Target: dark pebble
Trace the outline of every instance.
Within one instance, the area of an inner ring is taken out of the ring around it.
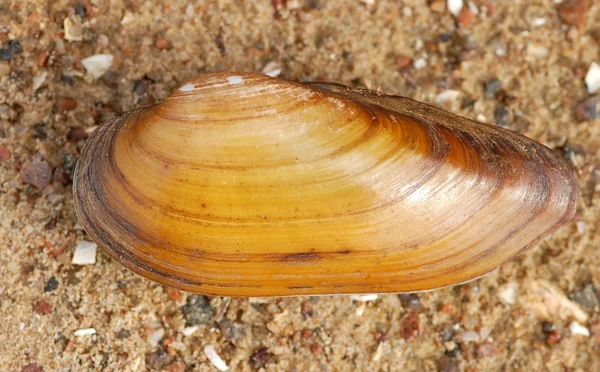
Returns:
[[[445,43],[449,41],[450,39],[450,35],[447,33],[443,33],[439,35],[439,41]]]
[[[21,44],[16,40],[10,40],[5,43],[3,48],[0,49],[0,59],[7,61],[11,59],[14,56],[18,54],[22,53],[23,50]]]
[[[271,355],[266,347],[264,347],[257,350],[251,355],[250,360],[252,364],[253,367],[257,369],[262,368],[265,366],[269,359]]]
[[[57,289],[59,285],[59,284],[56,278],[55,277],[51,277],[46,283],[44,287],[44,292],[51,292]]]
[[[455,345],[453,349],[451,350],[447,350],[445,351],[445,355],[452,358],[459,356],[461,352],[461,347],[459,343],[455,343]]]
[[[71,128],[67,136],[67,139],[72,142],[77,142],[84,139],[88,136],[83,127],[79,126]]]
[[[542,331],[545,333],[549,333],[553,331],[554,329],[554,327],[552,323],[547,321],[544,321],[542,324]]]
[[[68,74],[62,74],[61,77],[61,82],[65,83],[69,85],[73,85],[75,82],[75,80],[73,76]]]
[[[56,111],[61,114],[74,110],[77,106],[77,101],[71,97],[64,96],[60,96],[56,98],[55,103]]]
[[[569,298],[574,301],[581,305],[587,312],[594,312],[596,308],[600,306],[600,302],[598,297],[597,292],[592,284],[589,284],[581,290],[570,294]]]
[[[75,6],[75,13],[81,17],[82,18],[86,17],[86,5],[80,2],[78,2]]]
[[[443,358],[442,358],[439,364],[439,372],[459,372],[459,367],[456,361],[447,357]]]
[[[159,371],[165,366],[169,364],[173,361],[173,358],[169,355],[162,349],[160,349],[154,352],[147,353],[145,358],[146,366],[153,370]]]
[[[507,127],[510,115],[509,112],[505,106],[501,104],[498,104],[495,109],[494,113],[494,117],[496,125],[503,127]]]
[[[183,316],[186,321],[186,326],[192,326],[197,325],[204,324],[210,321],[214,312],[214,310],[205,296],[201,295],[191,295],[187,298],[186,305],[182,306],[181,309]]]
[[[21,372],[43,372],[43,368],[38,365],[35,363],[29,363],[21,368]]]
[[[600,95],[596,95],[588,98],[579,104],[576,109],[575,113],[577,120],[582,121],[586,121],[598,119],[600,118]]]
[[[500,80],[496,79],[492,79],[484,83],[485,93],[486,97],[492,97],[498,93],[502,88],[502,84]]]
[[[400,294],[399,297],[403,306],[408,308],[411,309],[420,309],[421,307],[420,301],[418,296],[415,294]]]
[[[452,326],[447,326],[440,332],[440,336],[441,336],[443,341],[446,342],[450,341],[452,338],[454,334],[454,330],[453,330]]]
[[[244,333],[244,329],[241,325],[236,322],[232,322],[228,319],[224,319],[218,322],[219,327],[223,336],[230,339],[235,340],[241,337]]]
[[[131,333],[130,331],[125,329],[121,329],[117,334],[117,338],[123,339],[126,338],[130,337]]]
[[[33,130],[34,128],[34,137],[40,140],[46,140],[47,136],[46,129],[46,124],[44,123],[40,123],[35,125],[34,124]]]
[[[52,170],[48,163],[44,161],[34,161],[29,163],[25,163],[21,169],[20,172],[21,179],[24,183],[29,184],[39,189],[45,188],[50,182],[52,174]]]

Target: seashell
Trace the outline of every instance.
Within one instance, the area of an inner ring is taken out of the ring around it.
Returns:
[[[421,291],[461,283],[482,276],[556,230],[574,215],[578,191],[573,170],[559,154],[521,135],[492,125],[479,123],[410,99],[326,83],[300,84],[258,74],[210,73],[192,78],[160,104],[136,109],[92,132],[81,155],[75,175],[74,192],[77,215],[89,235],[108,255],[134,272],[167,286],[212,295],[239,296],[273,296],[345,293],[372,293]]]

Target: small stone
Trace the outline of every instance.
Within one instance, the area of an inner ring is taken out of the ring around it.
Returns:
[[[165,335],[165,331],[162,327],[151,332],[150,332],[147,338],[147,342],[153,347],[157,346],[160,341],[164,336]]]
[[[187,370],[187,366],[183,360],[178,360],[174,362],[163,367],[162,370],[166,372],[184,372]]]
[[[455,360],[448,357],[443,357],[445,358],[442,358],[439,364],[439,372],[459,372],[460,370],[458,365],[456,361]]]
[[[51,292],[57,289],[59,285],[59,284],[56,278],[55,277],[51,277],[46,283],[44,287],[44,292]]]
[[[161,348],[154,352],[147,353],[145,359],[146,365],[150,368],[157,371],[162,370],[163,367],[173,362],[173,358]]]
[[[78,20],[74,20],[69,17],[66,17],[63,23],[64,31],[64,36],[65,40],[72,41],[79,41],[83,40],[83,26]]]
[[[156,46],[161,50],[163,50],[167,49],[170,45],[169,41],[167,39],[163,38],[157,38],[155,42]]]
[[[402,331],[401,329],[401,334],[405,341],[411,340],[422,332],[422,326],[419,319],[418,314],[414,312],[411,312],[404,321]]]
[[[6,146],[2,145],[0,145],[0,162],[4,162],[9,160],[11,156],[11,152],[10,151]]]
[[[378,295],[376,294],[363,294],[361,295],[351,295],[351,297],[350,297],[352,301],[364,302],[368,302],[377,300],[378,299]]]
[[[39,366],[35,363],[29,363],[21,368],[21,372],[43,372],[43,368]]]
[[[50,182],[52,174],[52,169],[47,162],[43,161],[34,161],[29,163],[25,163],[20,170],[20,174],[22,182],[29,184],[39,189],[45,188]]]
[[[181,330],[181,333],[185,336],[189,336],[196,332],[197,331],[199,327],[197,326],[189,326],[191,327],[186,327]]]
[[[117,334],[117,338],[123,339],[126,338],[130,337],[131,333],[129,330],[125,329],[121,329]]]
[[[553,330],[547,334],[546,339],[546,343],[549,345],[553,345],[559,343],[562,337],[562,335],[557,330]]]
[[[592,94],[596,92],[600,89],[600,67],[596,62],[592,62],[585,77],[585,82],[587,87],[588,93]]]
[[[566,24],[570,26],[574,26],[581,30],[586,24],[587,20],[587,15],[590,9],[591,5],[591,0],[565,0],[559,7],[559,16],[562,21]]]
[[[460,336],[463,341],[467,343],[470,342],[475,342],[479,341],[480,337],[478,333],[474,331],[465,331],[467,332],[463,332],[461,336]]]
[[[112,65],[114,57],[109,54],[98,54],[89,57],[82,60],[81,61],[87,72],[92,75],[96,79],[98,79],[108,71]]]
[[[87,240],[83,240],[79,242],[75,248],[75,251],[72,259],[72,263],[78,265],[84,265],[95,264],[96,260],[96,256],[97,244],[93,242],[85,241]]]
[[[58,96],[55,100],[55,105],[56,111],[60,114],[64,114],[75,109],[77,106],[77,102],[74,98],[66,96]]]
[[[69,132],[67,136],[68,141],[73,142],[77,142],[81,140],[86,139],[88,136],[86,129],[80,126],[76,126],[78,127],[72,127]]]
[[[485,93],[486,97],[490,98],[496,95],[502,88],[502,84],[500,80],[495,78],[488,81],[484,83]]]
[[[15,40],[7,40],[9,41],[5,42],[3,48],[0,49],[0,60],[4,60],[7,61],[11,60],[14,56],[22,53],[23,49],[19,41]]]
[[[51,313],[52,312],[52,308],[50,304],[44,300],[43,299],[38,301],[33,305],[33,311],[38,314],[43,315],[47,315]]]
[[[575,114],[576,118],[580,121],[588,121],[598,119],[600,118],[600,95],[596,95],[588,98],[579,104],[575,110]]]
[[[171,300],[175,302],[179,302],[182,300],[182,296],[180,291],[174,288],[167,287],[166,290],[167,295]]]
[[[584,310],[590,312],[594,312],[595,308],[600,306],[600,304],[594,287],[591,283],[581,290],[570,294],[568,297],[582,306]]]
[[[457,21],[462,28],[464,28],[468,26],[472,21],[474,17],[474,14],[470,8],[463,8],[459,15],[457,19]]]
[[[279,63],[275,61],[271,61],[265,65],[262,71],[265,74],[272,77],[276,77],[280,75],[282,71],[282,67]]]
[[[502,104],[497,104],[494,113],[494,117],[496,124],[497,125],[503,127],[507,127],[510,116],[510,113],[506,107]]]
[[[201,295],[194,295],[189,295],[186,301],[186,305],[182,306],[181,310],[184,318],[188,327],[207,323],[211,320],[214,310],[205,296]]]
[[[252,365],[255,369],[257,369],[265,367],[266,363],[268,362],[271,355],[266,347],[263,347],[253,352],[250,358]]]
[[[553,331],[554,331],[554,327],[552,323],[547,321],[544,321],[542,324],[542,331],[545,333],[549,333]]]
[[[421,57],[413,62],[413,67],[416,69],[421,69],[427,66],[427,61]]]
[[[410,294],[399,294],[399,297],[401,302],[404,307],[406,307],[410,309],[419,309],[421,308],[421,304],[418,295],[413,293],[408,293]]]
[[[461,349],[462,349],[459,343],[452,342],[448,342],[450,343],[447,343],[446,348],[445,355],[449,357],[454,358],[458,357],[461,353]]]
[[[405,55],[399,55],[396,59],[396,66],[400,69],[405,69],[411,66],[412,60],[411,58]]]
[[[575,321],[572,321],[569,325],[569,329],[571,333],[571,335],[580,335],[588,337],[590,336],[590,332],[587,327],[582,326],[579,322]]]
[[[448,9],[450,12],[454,17],[458,17],[461,13],[463,9],[463,0],[447,0],[447,5]]]

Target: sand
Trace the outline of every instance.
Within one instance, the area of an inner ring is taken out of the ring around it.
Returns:
[[[600,98],[586,89],[585,76],[592,62],[600,63],[600,3],[592,1],[472,1],[455,17],[442,1],[406,0],[318,1],[314,0],[232,1],[40,1],[4,0],[0,6],[0,347],[0,371],[145,371],[216,371],[205,351],[210,346],[231,370],[304,371],[495,371],[600,371]],[[581,194],[576,217],[548,239],[481,279],[460,286],[411,295],[384,295],[365,299],[337,296],[262,299],[208,298],[165,288],[131,273],[99,251],[93,264],[79,265],[71,263],[77,243],[88,238],[77,222],[72,199],[72,172],[88,131],[127,110],[164,99],[187,79],[201,72],[221,70],[260,71],[264,69],[283,78],[302,81],[326,80],[406,96],[443,107],[461,115],[513,129],[563,153],[577,170]],[[85,69],[83,59],[100,53],[113,56],[108,72]]]

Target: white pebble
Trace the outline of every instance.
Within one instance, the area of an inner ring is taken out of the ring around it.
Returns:
[[[80,329],[74,332],[74,335],[77,336],[81,336],[92,335],[96,333],[96,330],[93,328],[89,328],[85,329]]]
[[[83,240],[78,243],[75,249],[75,251],[72,259],[72,263],[78,265],[82,265],[95,264],[96,260],[96,256],[97,244],[95,243]]]
[[[572,321],[569,326],[569,329],[572,335],[582,335],[588,337],[590,336],[590,331],[585,327],[576,321]]]
[[[370,301],[374,301],[378,299],[378,294],[363,294],[361,295],[352,295],[351,298],[354,301],[366,302]]]
[[[226,78],[229,83],[230,84],[234,85],[243,83],[243,78],[240,76],[231,76]]]
[[[506,305],[513,305],[516,303],[516,299],[518,294],[518,285],[515,283],[509,283],[500,287],[497,291],[499,298],[500,302]]]
[[[413,62],[413,64],[414,68],[419,69],[421,69],[427,66],[427,63],[425,59],[421,58],[417,59]]]
[[[97,79],[104,75],[112,65],[114,57],[109,54],[97,54],[84,59],[81,61],[87,72]]]
[[[163,337],[165,333],[165,329],[161,328],[150,333],[147,340],[149,344],[153,346],[157,346],[159,342]]]
[[[217,354],[213,346],[211,345],[206,345],[204,348],[204,352],[207,357],[213,366],[220,370],[221,371],[227,371],[228,367],[221,357]]]
[[[186,327],[181,330],[181,333],[186,336],[189,336],[195,332],[196,332],[199,327],[197,326],[189,326],[191,327]]]
[[[449,89],[445,91],[438,94],[435,99],[435,103],[438,104],[442,104],[451,101],[456,101],[460,94],[460,92],[456,90]]]
[[[594,93],[600,89],[600,67],[596,62],[592,62],[587,73],[585,77],[585,81],[588,91],[590,94]]]
[[[458,17],[460,14],[462,10],[463,6],[463,0],[447,0],[447,5],[448,9],[453,16]]]

